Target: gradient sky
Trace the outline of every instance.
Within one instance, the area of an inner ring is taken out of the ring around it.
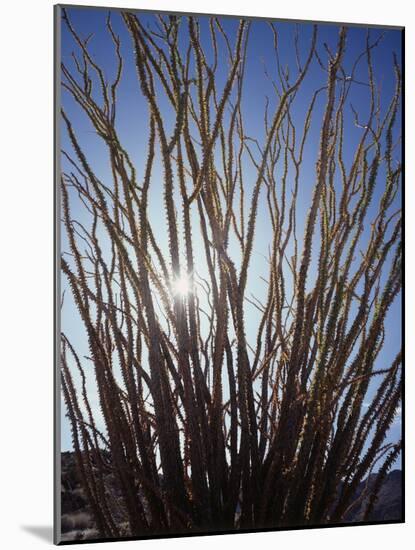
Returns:
[[[121,50],[125,63],[121,82],[118,90],[117,129],[121,141],[137,168],[139,179],[143,172],[148,138],[148,109],[140,91],[134,64],[131,38],[119,13],[110,9],[113,28],[121,40]],[[266,21],[256,19],[251,22],[242,104],[246,134],[258,138],[260,144],[264,138],[263,114],[265,105],[265,95],[269,97],[271,115],[278,100],[269,79],[264,74],[265,66],[271,78],[277,80],[273,35]],[[116,67],[114,47],[105,25],[108,10],[68,8],[68,14],[73,26],[83,38],[93,33],[89,43],[92,56],[104,70],[109,79],[114,78]],[[62,104],[95,173],[104,182],[111,182],[106,147],[97,135],[87,117],[68,93],[62,90]],[[392,60],[393,50],[401,60],[401,31],[393,29],[372,28],[370,32],[371,42],[384,33],[380,46],[372,52],[375,79],[381,86],[381,110],[383,114],[393,96],[395,83]],[[315,166],[322,116],[326,98],[322,93],[317,101],[300,179],[298,206],[298,234],[300,238],[315,180]],[[266,259],[268,242],[263,236],[271,234],[265,201],[260,202],[252,262],[247,294],[253,293],[260,299],[267,289],[259,277],[268,275]],[[353,83],[346,109],[350,116],[345,118],[345,135],[344,154],[346,167],[351,160],[362,131],[354,125],[350,102],[364,121],[369,108],[369,87]],[[162,172],[160,162],[155,163],[149,201],[149,212],[161,249],[166,252],[167,236],[164,215],[161,211],[162,197]],[[378,368],[388,367],[401,345],[401,306],[399,297],[391,308],[386,325],[386,339],[384,349],[378,359]],[[326,74],[314,59],[297,96],[293,113],[294,122],[303,120],[313,92],[326,83]],[[63,330],[69,337],[81,356],[88,355],[87,341],[80,318],[71,300],[70,293],[66,292],[61,322]],[[294,40],[295,22],[275,22],[279,37],[279,50],[282,66],[289,66],[291,75],[296,75]],[[343,65],[347,75],[356,58],[365,48],[367,27],[349,27]],[[327,60],[324,42],[332,51],[336,50],[339,28],[336,24],[318,24],[318,52],[323,61]],[[66,25],[62,24],[61,60],[73,70],[72,52],[80,53]],[[310,43],[312,24],[301,23],[298,27],[300,56],[304,63]],[[219,39],[219,65],[216,80],[220,91],[229,68],[223,40]],[[251,344],[255,342],[258,314],[254,307],[246,305],[246,332]],[[221,17],[221,22],[233,46],[239,21],[233,17]],[[62,450],[72,449],[71,436],[63,405],[62,410]],[[384,172],[380,170],[377,187],[367,219],[371,220],[383,188],[382,184]],[[208,16],[201,16],[201,41],[211,53],[208,29]],[[174,119],[166,100],[162,107],[163,118],[168,130],[173,127]],[[247,163],[245,167],[246,194],[249,198],[255,173]],[[203,275],[205,262],[201,246],[197,247],[197,231],[195,236],[196,263]],[[367,83],[367,69],[364,58],[356,71],[356,80]],[[87,221],[87,213],[73,201],[71,214],[82,221]],[[400,438],[401,424],[398,418],[390,431],[391,440],[395,441]],[[64,129],[61,133],[61,148],[72,154],[72,149]],[[139,17],[144,24],[154,24],[154,16],[140,12]],[[62,230],[62,250],[66,250],[66,236]],[[315,275],[315,264],[308,275],[311,281]],[[62,157],[62,170],[68,169],[68,163]],[[188,38],[184,32],[181,40],[184,48]],[[400,160],[400,148],[395,151],[395,160]],[[238,249],[234,245],[234,259],[238,260]],[[62,276],[62,290],[66,289],[66,281]],[[400,114],[395,130],[400,131]],[[373,386],[365,400],[369,403]],[[400,205],[400,195],[395,204]]]

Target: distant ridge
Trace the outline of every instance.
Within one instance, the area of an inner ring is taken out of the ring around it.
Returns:
[[[367,521],[381,521],[402,520],[402,471],[395,469],[388,474],[381,488],[372,512]],[[368,496],[364,497],[360,506],[357,506],[346,519],[346,521],[355,522],[363,521],[363,517],[370,493],[370,490],[378,474],[372,474],[369,479],[367,492]],[[367,480],[363,480],[360,484],[356,493],[356,497],[360,496],[365,489]]]

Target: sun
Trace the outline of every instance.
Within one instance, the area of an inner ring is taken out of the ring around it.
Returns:
[[[191,287],[188,275],[184,274],[174,280],[172,284],[172,290],[174,295],[177,296],[186,297],[191,291]]]

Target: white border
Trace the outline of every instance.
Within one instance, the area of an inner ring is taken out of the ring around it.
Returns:
[[[9,550],[47,545],[45,535],[49,532],[49,545],[52,521],[53,393],[52,311],[53,265],[53,141],[52,137],[53,109],[53,0],[21,0],[2,4],[0,23],[1,56],[0,119],[1,162],[0,167],[0,231],[1,239],[0,290],[1,294],[0,341],[1,395],[0,399],[1,443],[0,457],[2,546]],[[375,546],[376,550],[389,549],[394,546],[404,550],[415,536],[415,480],[411,465],[415,464],[415,437],[411,432],[411,418],[415,418],[414,401],[415,374],[411,366],[415,353],[415,338],[408,338],[406,343],[407,497],[407,524],[224,536],[115,543],[102,547],[110,550],[139,544],[143,548],[167,547],[172,550],[192,547],[209,548],[213,544],[220,550],[232,545],[246,547],[259,544],[264,548],[274,545],[323,550],[335,546],[337,550]],[[407,0],[338,2],[320,0],[279,3],[265,0],[212,0],[198,3],[187,0],[102,0],[90,1],[74,3],[150,9],[233,14],[296,19],[306,19],[406,26],[406,120],[415,121],[414,83],[415,20]],[[407,238],[406,273],[406,326],[409,331],[415,324],[415,287],[409,284],[415,278],[414,255],[411,249],[411,236],[415,234],[415,216],[410,214],[415,205],[414,166],[415,147],[413,125],[406,124],[406,202],[406,232]],[[98,544],[87,548],[102,548]]]

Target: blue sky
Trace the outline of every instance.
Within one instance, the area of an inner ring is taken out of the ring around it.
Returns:
[[[263,115],[266,95],[269,99],[269,112],[273,113],[278,100],[271,81],[264,74],[264,67],[272,79],[277,80],[275,57],[273,49],[273,35],[268,23],[262,20],[251,20],[242,107],[247,135],[254,136],[262,143],[264,139]],[[122,53],[125,63],[118,94],[117,129],[121,141],[137,168],[139,179],[143,173],[148,137],[148,117],[147,106],[140,91],[135,70],[131,38],[119,13],[112,9],[111,20],[115,33],[120,36]],[[69,8],[68,14],[74,27],[81,36],[86,37],[93,33],[89,43],[92,56],[104,69],[110,81],[115,75],[116,61],[113,44],[105,26],[107,10],[81,9]],[[96,134],[90,122],[68,93],[62,90],[62,103],[93,169],[101,181],[110,182],[109,163],[105,146]],[[399,30],[371,28],[369,36],[372,42],[384,33],[383,39],[372,53],[375,79],[381,87],[381,112],[384,113],[393,95],[395,84],[392,60],[393,50],[401,60],[401,34]],[[325,96],[321,93],[316,104],[301,173],[298,209],[298,235],[301,236],[315,178],[315,165]],[[260,277],[267,277],[267,263],[265,257],[268,253],[270,226],[263,197],[260,202],[253,254],[253,265],[248,282],[248,292],[260,298],[265,296],[266,288]],[[346,166],[350,163],[362,131],[354,125],[350,102],[364,121],[369,109],[369,87],[353,83],[345,110],[351,114],[345,118],[345,133],[344,154]],[[149,202],[150,219],[157,230],[156,238],[164,251],[167,240],[166,224],[161,210],[162,198],[162,168],[156,158]],[[401,345],[401,307],[399,298],[391,308],[386,326],[386,337],[384,349],[378,359],[379,368],[388,367]],[[293,112],[294,123],[303,120],[313,91],[326,84],[326,75],[314,59],[295,101]],[[62,328],[82,355],[89,355],[83,326],[67,291],[62,312]],[[274,22],[279,38],[279,50],[282,66],[288,66],[291,74],[296,75],[294,39],[296,24],[291,22]],[[346,74],[350,74],[351,68],[357,56],[365,50],[367,27],[349,27],[343,64]],[[336,50],[339,28],[336,24],[319,24],[317,50],[323,61],[327,61],[325,43],[332,52]],[[79,50],[64,23],[62,29],[62,61],[73,69],[72,52]],[[298,27],[300,58],[305,61],[312,32],[312,24],[301,23]],[[259,317],[255,308],[246,304],[247,338],[254,345]],[[223,86],[228,67],[223,39],[219,38],[220,59],[217,80],[218,87]],[[238,18],[222,17],[221,22],[233,46],[239,22]],[[70,430],[62,408],[62,451],[72,448]],[[247,161],[245,168],[246,195],[249,196],[255,181],[255,172]],[[174,119],[167,102],[162,100],[161,91],[158,87],[166,128],[173,127]],[[208,16],[200,16],[201,40],[209,52]],[[201,274],[207,273],[201,246],[197,248],[197,230],[195,236],[196,263]],[[379,181],[368,217],[372,217],[383,190],[381,169]],[[73,197],[72,215],[83,221],[88,221],[88,215]],[[367,68],[364,58],[356,70],[356,80],[367,83]],[[401,427],[398,419],[391,429],[391,440],[398,440]],[[72,152],[66,132],[61,132],[61,145],[64,150]],[[143,24],[154,24],[154,17],[149,14],[138,14]],[[66,249],[66,237],[62,231],[62,250]],[[238,261],[238,248],[233,246],[234,259]],[[62,158],[62,170],[68,169],[67,162]],[[315,276],[315,265],[310,273],[311,281]],[[185,34],[182,38],[184,48],[188,38]],[[399,147],[394,153],[399,161]],[[62,289],[67,287],[62,277]],[[372,388],[365,401],[369,402]],[[398,117],[397,130],[401,127]]]

